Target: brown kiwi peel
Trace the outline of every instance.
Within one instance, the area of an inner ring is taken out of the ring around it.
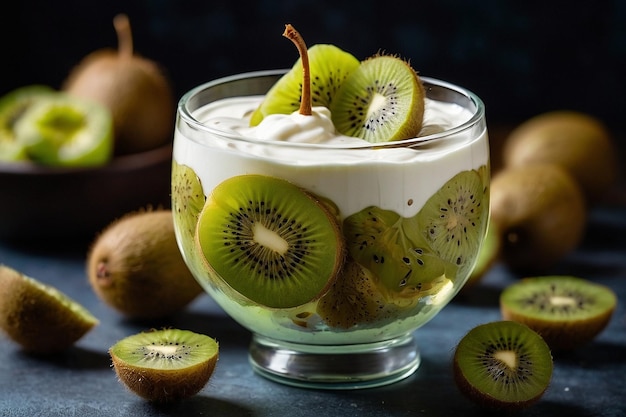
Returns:
[[[99,102],[110,109],[114,121],[115,141],[114,153],[118,155],[146,151],[165,144],[170,141],[175,117],[175,105],[171,86],[161,67],[153,61],[134,53],[130,25],[127,15],[121,14],[115,17],[114,24],[118,37],[119,46],[117,51],[112,49],[100,49],[89,54],[72,70],[61,88],[70,94]]]
[[[177,246],[174,230],[172,212],[168,210],[145,210],[127,214],[119,219],[114,221],[101,232],[90,248],[87,261],[87,271],[90,284],[97,295],[107,304],[125,315],[135,318],[156,318],[172,314],[182,309],[199,295],[204,292],[187,267]]]

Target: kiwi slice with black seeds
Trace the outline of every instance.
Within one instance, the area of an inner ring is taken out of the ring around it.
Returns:
[[[431,284],[443,277],[454,277],[457,269],[455,265],[443,260],[432,251],[424,239],[412,229],[417,226],[409,220],[392,211],[371,206],[346,218],[343,223],[348,251],[354,259],[373,273],[391,300],[405,304],[406,301],[421,297],[425,291],[431,288]]]
[[[216,340],[208,336],[187,330],[173,329],[164,329],[144,332],[129,336],[117,342],[109,350],[114,369],[120,381],[132,392],[150,401],[163,403],[181,400],[197,394],[207,383],[214,371],[219,355],[219,346]]]
[[[525,325],[512,321],[499,321],[479,325],[472,329],[461,339],[456,348],[453,359],[453,370],[455,382],[461,392],[473,401],[487,408],[510,410],[517,410],[531,405],[539,400],[550,384],[553,367],[552,355],[548,346],[541,336]]]
[[[525,278],[505,288],[500,297],[500,306],[503,318],[521,322],[532,328],[542,336],[553,350],[566,350],[575,348],[592,340],[607,326],[617,303],[617,298],[614,292],[608,287],[582,278],[570,276],[541,276]]]
[[[417,216],[418,228],[429,245],[434,251],[441,258],[458,266],[460,274],[464,275],[467,270],[473,266],[476,257],[487,227],[489,210],[489,199],[487,188],[477,170],[461,171],[445,183],[443,187],[432,196],[428,200]]]
[[[184,249],[184,257],[195,257],[195,250],[193,244],[197,221],[200,212],[204,206],[206,200],[201,182],[194,170],[188,166],[173,161],[172,166],[172,212],[175,223],[178,227],[178,232],[181,236],[180,242]]]
[[[343,265],[345,256],[344,243],[336,217],[327,211],[324,204],[314,199],[311,194],[300,187],[285,180],[269,176],[249,174],[229,178],[213,189],[199,217],[196,238],[210,272],[219,277],[214,283],[225,282],[234,290],[255,303],[274,308],[288,308],[302,305],[318,298],[325,293],[335,280]]]
[[[424,88],[417,74],[408,62],[396,56],[378,54],[363,61],[360,66],[350,73],[336,93],[330,106],[332,120],[337,130],[344,135],[361,138],[373,143],[392,141],[417,137],[422,127],[424,110]]]
[[[360,65],[359,60],[349,53],[333,45],[327,44],[317,44],[308,48],[308,57],[310,69],[311,104],[315,106],[329,107],[337,90],[349,74]],[[302,101],[303,81],[303,73],[302,58],[299,58],[290,70],[279,79],[266,94],[262,103],[252,114],[250,124],[254,126],[259,124],[264,117],[270,114],[290,114],[299,110]]]
[[[59,352],[68,348],[100,322],[98,319],[79,303],[57,289],[34,278],[29,277],[18,271],[5,265],[0,265],[0,322],[0,326],[10,338],[19,344],[27,351],[35,353],[44,354]]]

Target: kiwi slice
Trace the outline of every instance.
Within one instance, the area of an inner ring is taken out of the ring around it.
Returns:
[[[209,268],[233,289],[250,300],[261,305],[278,308],[296,307],[318,298],[331,286],[342,267],[344,258],[344,242],[335,216],[327,211],[324,204],[312,198],[311,194],[296,185],[285,180],[268,176],[250,174],[233,177],[222,182],[212,191],[199,217],[196,238]]]
[[[55,93],[52,88],[42,85],[31,85],[18,88],[4,95],[0,99],[0,161],[19,161],[29,159],[24,145],[16,140],[15,131],[15,124],[23,114],[31,105],[39,100]]]
[[[198,393],[207,383],[214,371],[219,355],[219,345],[212,337],[186,330],[172,329],[144,332],[129,336],[117,342],[109,350],[115,372],[122,383],[139,396],[153,402],[171,402],[190,397]]]
[[[432,251],[424,239],[412,229],[416,226],[395,212],[371,206],[346,218],[343,223],[346,242],[350,255],[363,266],[372,271],[391,299],[398,301],[402,299],[413,299],[422,295],[433,283],[443,276],[453,277],[456,272],[456,266],[443,260]]]
[[[396,56],[378,54],[366,60],[346,78],[330,104],[332,119],[337,131],[345,135],[361,138],[374,143],[405,139],[415,137],[419,134],[422,126],[424,110],[424,89],[420,79],[408,62]]]
[[[461,392],[473,401],[485,407],[506,410],[520,409],[531,405],[539,400],[548,387],[552,376],[553,364],[550,349],[542,337],[525,325],[511,321],[499,321],[480,325],[470,330],[460,341],[456,348],[453,359],[453,370],[455,382]]]
[[[496,223],[490,221],[488,228],[477,257],[474,267],[471,272],[469,277],[465,284],[464,289],[469,288],[480,282],[483,277],[492,267],[499,257],[501,245],[502,245],[500,232]]]
[[[347,260],[342,273],[329,290],[319,301],[317,305],[317,313],[328,326],[346,329],[361,324],[370,323],[391,315],[391,310],[386,307],[385,297],[376,286],[375,279],[371,272],[353,260]]]
[[[505,288],[500,297],[500,306],[503,318],[521,322],[532,328],[542,336],[553,350],[563,350],[572,349],[590,341],[606,327],[616,306],[617,298],[615,294],[610,288],[578,277],[568,276],[541,276],[525,278]]]
[[[18,343],[27,351],[44,354],[58,352],[68,348],[100,322],[84,307],[57,289],[25,275],[18,271],[5,265],[0,265],[0,326],[12,340]]]
[[[180,244],[183,246],[183,252],[185,257],[191,257],[195,256],[194,235],[199,214],[205,203],[206,199],[200,179],[191,168],[173,161],[172,166],[172,211],[175,223],[178,227],[181,238]]]
[[[14,126],[16,140],[25,147],[26,151],[32,160],[41,164],[56,166],[89,166],[102,165],[110,160],[113,150],[113,123],[110,111],[98,103],[81,99],[62,93],[57,93],[35,102],[24,112]]]
[[[308,48],[308,57],[310,70],[311,101],[313,106],[321,106],[329,108],[335,94],[339,87],[350,73],[360,66],[359,60],[349,53],[333,45],[327,44],[317,44]],[[269,90],[260,106],[253,112],[250,122],[252,126],[258,125],[264,117],[270,114],[290,114],[299,110],[302,101],[303,79],[303,73],[302,58],[299,58],[290,70],[279,79]]]
[[[426,203],[417,215],[418,229],[422,231],[424,238],[437,255],[458,266],[460,275],[464,276],[467,270],[473,266],[476,257],[487,227],[489,210],[489,199],[487,190],[477,170],[469,170],[458,173],[444,184]]]

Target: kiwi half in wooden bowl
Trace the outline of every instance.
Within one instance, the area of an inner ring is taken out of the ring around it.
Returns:
[[[170,208],[170,183],[172,144],[168,143],[152,150],[115,157],[104,166],[83,168],[49,167],[26,163],[0,163],[0,240],[38,245],[55,244],[54,240],[92,240],[95,234],[117,217],[145,206]]]

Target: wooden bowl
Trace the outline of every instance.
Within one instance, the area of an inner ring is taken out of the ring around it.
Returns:
[[[154,150],[116,157],[107,165],[95,168],[56,168],[25,164],[0,163],[0,240],[20,242],[35,245],[55,245],[55,241],[92,239],[106,226],[115,219],[126,213],[150,206],[170,208],[170,185],[172,145],[168,144]]]

